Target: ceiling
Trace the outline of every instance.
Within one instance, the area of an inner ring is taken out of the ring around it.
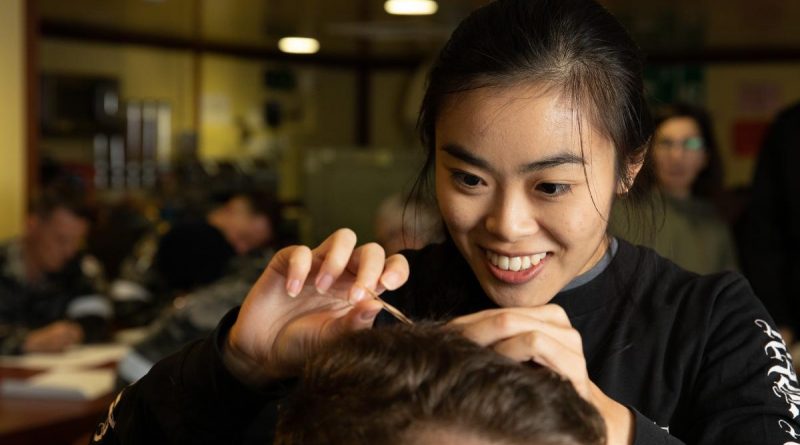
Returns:
[[[321,43],[321,54],[349,55],[378,54],[385,56],[424,56],[439,47],[459,21],[473,9],[489,0],[438,0],[439,10],[435,15],[426,17],[405,17],[391,16],[383,11],[383,0],[38,0],[39,13],[44,22],[103,28],[175,38],[194,39],[196,35],[203,41],[274,48],[279,37],[290,34],[308,34],[318,37]],[[646,0],[600,0],[622,20],[645,49],[664,50],[694,50],[705,47],[719,48],[800,47],[800,0]]]
[[[439,0],[439,10],[436,15],[425,17],[402,17],[389,15],[383,11],[383,1],[373,0],[113,0],[39,0],[39,10],[42,20],[52,23],[92,26],[171,37],[191,39],[197,33],[202,40],[244,45],[275,46],[278,39],[286,35],[309,35],[317,37],[321,41],[322,52],[337,54],[350,54],[363,51],[365,40],[371,50],[390,55],[410,55],[428,51],[441,45],[456,24],[474,8],[483,4],[485,0]]]

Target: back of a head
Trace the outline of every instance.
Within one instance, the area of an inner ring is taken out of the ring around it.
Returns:
[[[383,445],[423,443],[421,432],[435,430],[456,432],[480,439],[477,443],[557,445],[600,445],[605,443],[605,427],[597,410],[578,395],[570,383],[549,370],[516,363],[470,341],[453,331],[430,325],[396,325],[349,334],[333,343],[308,362],[297,390],[281,408],[276,445],[319,444],[364,444]]]

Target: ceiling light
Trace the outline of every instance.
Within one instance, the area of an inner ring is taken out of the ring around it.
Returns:
[[[286,53],[301,54],[312,54],[318,52],[320,47],[319,41],[313,38],[303,37],[283,37],[278,42],[278,46],[281,51]]]
[[[384,8],[387,13],[397,15],[431,15],[437,12],[438,8],[438,4],[433,0],[387,0],[384,4]]]

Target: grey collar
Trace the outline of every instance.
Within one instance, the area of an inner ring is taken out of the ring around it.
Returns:
[[[591,281],[604,271],[612,261],[618,250],[619,245],[617,240],[615,237],[611,237],[609,247],[599,262],[589,270],[571,280],[561,291],[561,292],[573,289],[583,285]]]

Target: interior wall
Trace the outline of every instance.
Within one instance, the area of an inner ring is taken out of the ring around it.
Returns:
[[[399,70],[382,70],[373,72],[371,83],[371,99],[370,106],[372,111],[371,132],[373,145],[378,147],[394,149],[419,145],[414,128],[415,120],[409,122],[404,113],[408,106],[407,101],[421,102],[421,94],[409,91],[416,86],[412,84],[413,71]],[[409,105],[415,109],[418,105]]]
[[[120,80],[120,92],[123,100],[162,100],[168,102],[172,109],[172,127],[175,134],[193,127],[194,112],[193,108],[192,59],[190,52],[163,50],[140,46],[103,44],[51,39],[46,38],[41,40],[40,53],[40,68],[43,73],[53,73],[103,75],[115,77]]]
[[[3,210],[0,219],[0,239],[20,234],[22,230],[25,205],[25,112],[24,99],[25,89],[24,72],[25,66],[24,53],[24,15],[23,0],[6,0],[0,10],[0,105],[0,134],[2,142],[0,149],[0,165],[2,169],[0,176],[0,206]]]
[[[740,137],[754,131],[753,137],[757,137],[759,128],[766,128],[780,110],[800,100],[800,63],[792,64],[756,64],[723,66],[711,66],[706,69],[706,104],[713,117],[719,145],[725,168],[725,185],[729,187],[747,186],[751,182],[757,154],[738,153],[735,137],[738,128]]]

